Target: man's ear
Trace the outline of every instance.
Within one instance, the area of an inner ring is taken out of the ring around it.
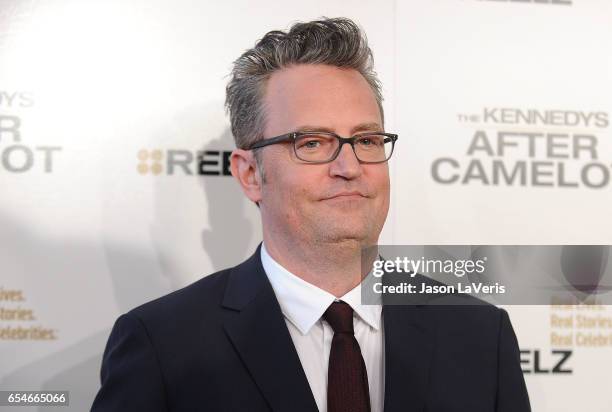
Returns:
[[[262,186],[261,178],[256,159],[252,150],[235,149],[230,156],[230,163],[231,173],[237,180],[246,196],[256,204],[261,201]]]

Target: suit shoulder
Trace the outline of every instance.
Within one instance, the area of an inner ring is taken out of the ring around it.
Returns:
[[[165,318],[169,315],[173,317],[187,317],[203,313],[207,308],[218,307],[222,300],[229,275],[231,272],[232,268],[227,268],[204,277],[184,287],[136,307],[127,313],[136,317],[147,323],[150,321],[158,321]]]
[[[503,309],[491,304],[482,301],[474,303],[476,298],[469,296],[464,298],[471,303],[465,303],[458,305],[452,305],[430,306],[428,307],[436,321],[440,333],[453,335],[464,336],[468,334],[475,338],[481,339],[486,337],[492,341],[496,341],[504,321],[505,320],[509,322],[507,312]]]

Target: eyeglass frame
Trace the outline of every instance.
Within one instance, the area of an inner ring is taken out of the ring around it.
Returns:
[[[378,164],[388,162],[394,151],[395,142],[399,139],[397,134],[382,132],[368,132],[360,133],[348,138],[343,137],[333,132],[321,131],[312,130],[314,131],[304,131],[292,132],[258,141],[251,145],[248,150],[252,150],[262,148],[271,145],[280,143],[291,142],[293,147],[295,156],[300,160],[309,164],[323,164],[332,162],[337,158],[341,151],[342,147],[345,143],[350,145],[357,160],[362,164]],[[316,134],[332,136],[338,140],[339,144],[334,154],[329,160],[323,161],[311,161],[302,159],[297,153],[295,143],[296,139],[302,136]],[[379,161],[364,161],[360,159],[355,150],[355,143],[356,139],[375,135],[379,135],[386,136],[383,143],[387,143],[391,138],[392,145],[390,154],[385,160]]]

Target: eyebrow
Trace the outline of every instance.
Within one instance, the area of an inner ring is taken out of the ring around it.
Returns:
[[[382,132],[383,128],[379,124],[375,122],[368,123],[363,123],[356,126],[351,129],[351,135],[361,132],[369,131],[376,132]],[[299,132],[312,131],[318,131],[332,133],[336,132],[332,129],[327,127],[321,126],[307,125],[303,125],[295,130]]]

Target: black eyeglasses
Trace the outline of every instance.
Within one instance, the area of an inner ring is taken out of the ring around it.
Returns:
[[[359,162],[368,164],[381,163],[388,161],[393,152],[395,143],[398,138],[397,134],[374,132],[360,133],[349,138],[345,138],[331,132],[306,131],[302,132],[293,132],[259,141],[253,144],[248,150],[252,150],[279,143],[292,142],[296,157],[305,162],[318,164],[331,162],[336,159],[345,143],[350,144]]]

